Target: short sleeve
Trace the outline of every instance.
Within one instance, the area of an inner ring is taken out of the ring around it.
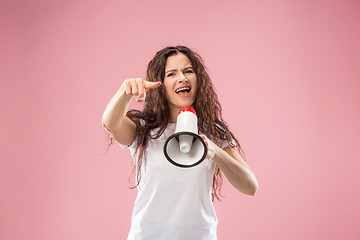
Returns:
[[[217,124],[216,125],[218,129],[219,129],[222,134],[222,138],[220,140],[220,148],[224,149],[225,148],[229,146],[230,146],[229,142],[227,141],[226,136],[230,135],[227,132],[221,125]],[[237,145],[236,141],[232,138],[231,137],[230,142],[232,146],[237,146]]]
[[[223,149],[229,146],[230,146],[227,140],[221,140],[220,148],[221,147]],[[231,139],[230,141],[233,146],[236,146],[237,145],[234,139]]]
[[[136,137],[132,143],[128,146],[118,143],[121,148],[125,149],[129,149],[132,150],[130,149],[135,149],[137,143],[138,137]]]

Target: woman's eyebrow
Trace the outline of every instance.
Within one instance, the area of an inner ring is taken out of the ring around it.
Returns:
[[[166,71],[165,74],[172,71],[176,71],[176,69],[173,69]]]
[[[165,74],[169,72],[176,71],[176,69],[173,69],[166,71]],[[191,66],[187,66],[189,67],[186,67],[182,70],[186,70],[190,68],[194,68]]]
[[[189,66],[183,69],[186,70],[194,67],[190,66]]]

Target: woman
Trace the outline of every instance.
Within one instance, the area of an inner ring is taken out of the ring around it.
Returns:
[[[235,188],[246,195],[254,195],[257,190],[257,179],[242,157],[240,145],[235,136],[231,133],[221,115],[221,108],[209,77],[202,62],[201,57],[190,49],[182,46],[164,48],[158,52],[148,65],[146,80],[139,78],[128,79],[124,81],[118,91],[109,102],[103,115],[102,123],[112,137],[124,148],[129,148],[136,165],[138,193],[133,212],[131,228],[127,239],[175,240],[206,239],[206,240],[217,239],[216,232],[217,220],[212,201],[218,196],[222,181],[222,173]],[[162,150],[166,139],[174,133],[177,115],[180,109],[186,106],[191,106],[195,109],[198,119],[198,130],[208,147],[208,153],[206,159],[200,164],[191,168],[180,168],[173,165],[166,160]],[[128,106],[134,95],[137,101],[145,101],[144,111],[132,110],[128,111]]]

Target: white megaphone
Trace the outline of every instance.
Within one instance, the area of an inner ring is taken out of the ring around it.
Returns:
[[[205,158],[207,154],[207,148],[206,144],[202,138],[198,135],[197,118],[195,110],[191,107],[183,107],[179,112],[177,118],[175,133],[168,138],[165,143],[163,148],[164,154],[168,161],[173,164],[177,166],[186,168],[195,166],[201,163]]]

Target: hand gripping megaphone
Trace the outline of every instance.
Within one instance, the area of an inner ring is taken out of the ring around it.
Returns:
[[[183,107],[179,112],[177,118],[175,133],[168,138],[165,142],[163,150],[164,154],[168,161],[176,166],[186,168],[193,167],[201,163],[205,158],[207,154],[207,148],[206,144],[202,138],[198,135],[197,118],[195,110],[191,107]]]

